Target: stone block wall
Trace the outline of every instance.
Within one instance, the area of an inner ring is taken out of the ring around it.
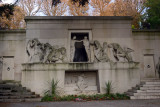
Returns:
[[[25,48],[26,31],[27,30],[0,30],[0,56],[2,60],[0,61],[4,62],[2,64],[1,74],[0,79],[6,80],[10,79],[11,80],[21,81],[21,73],[22,68],[21,64],[24,63],[24,57],[26,49]],[[2,75],[2,72],[4,72],[4,75]]]

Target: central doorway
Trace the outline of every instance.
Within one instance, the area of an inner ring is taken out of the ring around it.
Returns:
[[[92,41],[92,35],[91,30],[70,30],[69,33],[69,39],[70,45],[69,47],[70,51],[69,51],[70,53],[69,54],[70,62],[90,62],[94,59],[92,57],[93,55],[91,54],[94,54],[90,51],[94,50],[92,48],[92,46],[90,46],[90,42]]]

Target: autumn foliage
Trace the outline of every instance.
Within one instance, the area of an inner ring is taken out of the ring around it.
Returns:
[[[139,23],[142,13],[143,12],[145,7],[144,5],[146,1],[146,0],[100,0],[20,0],[20,1],[17,6],[16,4],[14,11],[14,14],[10,14],[10,19],[4,12],[1,16],[0,21],[0,26],[4,28],[11,29],[15,29],[19,28],[24,27],[24,20],[23,20],[25,16],[31,16],[40,15],[40,12],[42,15],[51,16],[76,16],[131,16],[133,17],[133,21],[132,24],[137,28],[139,28]]]
[[[25,26],[24,19],[25,15],[23,10],[20,8],[22,7],[16,6],[15,5],[13,13],[10,13],[10,14],[8,17],[8,13],[9,12],[12,11],[8,9],[3,12],[1,13],[0,22],[0,29],[15,29],[24,28]],[[4,12],[7,11],[9,11],[7,12]]]

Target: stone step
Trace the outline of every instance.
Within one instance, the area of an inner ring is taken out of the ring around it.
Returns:
[[[9,95],[13,96],[18,95],[34,95],[36,93],[32,92],[2,92],[4,93],[0,93],[0,96],[5,96]]]
[[[140,93],[134,93],[134,96],[141,95],[160,95],[160,93],[147,92],[142,92]]]
[[[0,99],[13,99],[26,98],[36,98],[40,96],[38,95],[21,95],[17,96],[0,96]]]
[[[126,94],[128,96],[133,96],[135,94],[132,92],[127,92],[123,93]]]
[[[4,93],[11,92],[11,90],[4,90],[0,89],[0,93]]]
[[[1,86],[0,84],[0,90],[17,90],[22,91],[23,90],[27,90],[26,87],[13,86],[9,86],[7,85]]]
[[[137,90],[137,93],[145,92],[149,92],[160,93],[160,90]]]
[[[146,85],[160,85],[160,82],[146,82]]]
[[[19,96],[0,96],[0,99],[18,99],[22,97]]]
[[[24,99],[25,102],[40,102],[41,100],[41,98],[27,98],[29,99]]]
[[[143,84],[145,85],[141,86],[142,87],[160,87],[160,84]]]
[[[160,80],[159,78],[144,78],[141,80]]]
[[[141,82],[160,82],[160,79],[156,79],[158,80],[141,80]]]
[[[38,95],[21,95],[21,98],[38,98],[40,96]]]
[[[160,90],[160,87],[140,87],[140,90]]]
[[[26,100],[22,99],[0,99],[0,102],[24,102]]]
[[[40,102],[41,100],[41,98],[24,98],[26,99],[21,98],[19,99],[0,99],[0,102]]]
[[[148,96],[144,95],[139,95],[141,96],[131,96],[130,99],[160,99],[160,96],[156,96],[152,95],[151,96],[147,95]]]

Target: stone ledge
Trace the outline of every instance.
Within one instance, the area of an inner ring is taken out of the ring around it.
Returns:
[[[132,29],[133,34],[135,32],[160,32],[160,29]]]
[[[137,62],[130,63],[124,62],[118,62],[117,64],[117,62],[113,64],[109,63],[55,63],[51,64],[37,63],[26,63],[22,64],[23,68],[22,72],[23,71],[51,71],[66,70],[64,71],[70,70],[72,71],[77,70],[75,71],[79,70],[83,71],[84,70],[89,70],[87,71],[96,70],[121,70],[134,69],[138,69],[139,67],[139,63]]]
[[[26,33],[26,30],[24,29],[17,29],[13,30],[0,30],[0,33]]]
[[[134,19],[130,16],[26,16],[25,19],[25,21],[32,20],[130,20]]]

